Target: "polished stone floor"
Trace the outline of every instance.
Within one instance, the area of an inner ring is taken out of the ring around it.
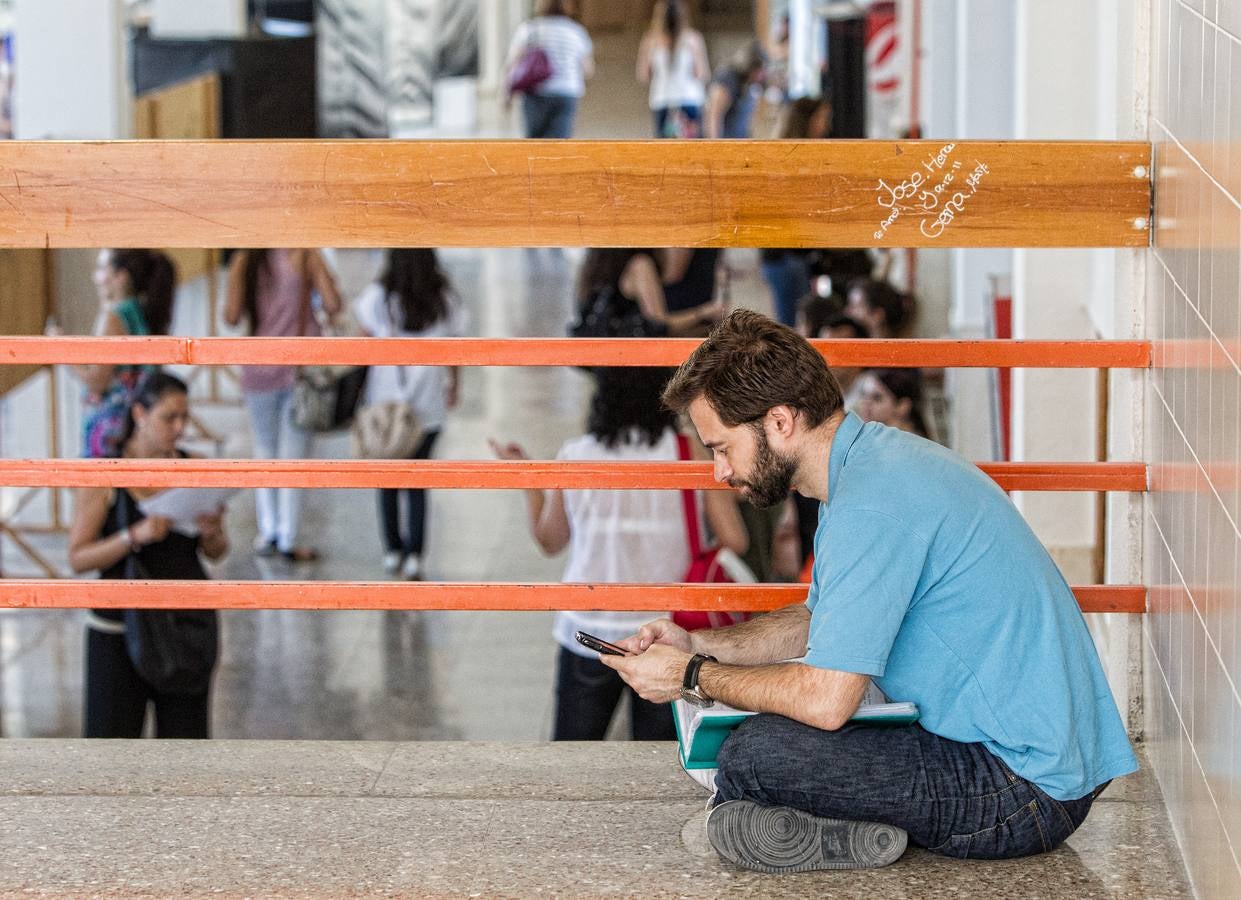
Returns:
[[[548,896],[935,898],[991,897],[1078,900],[1082,898],[1178,898],[1191,896],[1155,783],[1148,773],[1113,784],[1065,846],[1041,857],[999,862],[949,860],[914,848],[887,869],[769,876],[738,869],[720,860],[704,839],[705,792],[678,769],[672,744],[297,742],[152,742],[0,741],[0,805],[5,851],[0,858],[0,894],[302,896],[374,895],[523,897]]]

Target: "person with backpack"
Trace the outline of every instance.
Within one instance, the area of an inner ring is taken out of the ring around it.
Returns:
[[[317,295],[323,312],[330,320],[343,306],[334,278],[320,251],[312,249],[250,249],[235,251],[229,265],[224,321],[232,327],[246,321],[250,335],[270,337],[321,336],[321,331],[313,301]],[[311,434],[294,420],[294,389],[298,368],[286,365],[250,365],[242,367],[241,386],[252,427],[255,455],[260,458],[292,459],[307,456]],[[302,495],[297,488],[260,488],[256,490],[258,530],[254,551],[261,557],[279,556],[291,563],[304,563],[319,559],[314,547],[297,545]]]
[[[354,300],[354,316],[365,335],[376,337],[434,338],[462,336],[465,326],[464,313],[432,248],[389,249],[384,273]],[[406,365],[369,367],[364,404],[354,438],[364,442],[368,416],[378,416],[374,430],[404,444],[402,459],[429,459],[450,410],[457,405],[459,393],[459,367]],[[378,490],[385,571],[413,581],[422,577],[427,511],[426,490],[417,488]],[[400,425],[395,418],[409,411],[409,425]],[[412,432],[403,438],[393,432],[404,427]],[[404,522],[401,515],[402,498],[405,506]]]

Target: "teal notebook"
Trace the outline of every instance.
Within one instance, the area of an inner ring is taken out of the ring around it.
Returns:
[[[733,729],[754,713],[736,709],[720,703],[704,709],[689,704],[681,699],[673,703],[681,762],[687,770],[716,768],[716,758],[720,747]],[[914,723],[919,719],[919,711],[916,705],[910,702],[872,703],[860,705],[850,721],[893,725]]]

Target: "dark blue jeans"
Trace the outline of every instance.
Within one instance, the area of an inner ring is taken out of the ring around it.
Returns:
[[[817,729],[777,715],[760,714],[742,723],[720,749],[716,803],[737,799],[797,808],[817,816],[859,821],[877,821],[906,830],[912,843],[950,857],[995,859],[1024,856],[1053,850],[1081,825],[1100,789],[1078,800],[1058,801],[1018,776],[979,744],[953,742],[935,735],[916,725],[882,727],[852,723],[834,732]]]
[[[776,320],[790,327],[795,327],[799,301],[810,292],[810,283],[808,265],[805,257],[801,254],[785,253],[780,260],[760,263],[762,276],[771,289]]]
[[[553,741],[603,740],[611,720],[623,694],[628,694],[631,701],[631,732],[633,740],[650,740],[667,741],[676,740],[671,704],[656,704],[643,700],[624,683],[617,672],[597,660],[581,656],[561,647],[557,663],[556,708]]]
[[[378,493],[381,523],[386,551],[392,552],[421,555],[423,551],[427,505],[426,490],[417,488],[403,489],[380,489]],[[410,459],[429,459],[440,431],[436,430],[426,431]],[[401,529],[400,502],[402,493],[406,498],[407,519],[405,528]]]
[[[571,138],[578,101],[576,97],[556,95],[540,95],[527,93],[522,95],[522,106],[526,138]]]

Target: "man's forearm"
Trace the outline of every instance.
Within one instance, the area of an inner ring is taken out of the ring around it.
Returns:
[[[695,631],[691,636],[694,651],[716,657],[722,663],[751,666],[797,658],[805,654],[809,628],[810,612],[802,603],[768,613],[732,627]]]
[[[856,710],[869,681],[866,676],[839,671],[818,669],[798,663],[751,666],[724,665],[707,662],[701,666],[698,685],[707,696],[740,709],[778,714],[817,728],[833,730],[844,725]]]

